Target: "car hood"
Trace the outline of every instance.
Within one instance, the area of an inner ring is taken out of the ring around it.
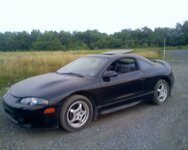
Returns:
[[[66,93],[67,94],[71,92],[76,88],[83,84],[87,82],[87,79],[71,75],[62,75],[55,73],[48,73],[46,74],[45,74],[29,78],[25,80],[19,82],[15,84],[10,88],[10,92],[13,96],[22,98],[25,97],[36,97],[48,99],[48,100],[60,97],[62,97],[62,95]]]

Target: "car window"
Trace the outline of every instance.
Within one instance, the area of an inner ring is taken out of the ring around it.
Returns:
[[[61,74],[73,73],[88,77],[93,77],[100,73],[100,72],[104,67],[107,64],[108,60],[109,59],[97,57],[93,57],[85,56],[87,57],[82,57],[74,61],[59,69],[57,72]]]
[[[110,65],[107,69],[109,71],[115,71],[119,74],[121,74],[131,72],[138,70],[138,67],[136,63],[135,59],[131,58],[122,58],[118,60],[117,60]]]
[[[153,65],[143,60],[139,59],[137,60],[141,69],[144,70],[148,69],[152,67],[153,67]]]

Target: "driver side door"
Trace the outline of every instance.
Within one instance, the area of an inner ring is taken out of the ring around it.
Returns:
[[[117,76],[115,76],[107,78],[102,77],[101,80],[101,90],[103,99],[102,104],[102,105],[119,102],[121,101],[128,100],[128,99],[136,97],[144,93],[144,83],[145,77],[142,71],[139,69],[135,59],[133,58],[121,58],[112,63],[106,70],[106,72],[110,71],[114,71],[117,72]]]

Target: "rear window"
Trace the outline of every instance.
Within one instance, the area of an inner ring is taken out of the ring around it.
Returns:
[[[139,59],[137,60],[141,69],[144,70],[148,69],[153,67],[154,66],[150,63],[146,61]]]

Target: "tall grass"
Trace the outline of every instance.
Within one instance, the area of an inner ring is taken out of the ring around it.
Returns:
[[[80,57],[88,54],[99,53],[103,52],[108,50],[98,50],[90,51],[84,50],[82,51],[76,51],[64,52],[60,51],[52,52],[44,52],[40,51],[36,52],[1,52],[0,55],[0,89],[9,86],[18,81],[35,75],[56,71],[59,67],[60,68],[66,64]],[[144,56],[152,58],[156,58],[159,57],[159,53],[156,51],[145,51],[141,50],[135,52]]]

